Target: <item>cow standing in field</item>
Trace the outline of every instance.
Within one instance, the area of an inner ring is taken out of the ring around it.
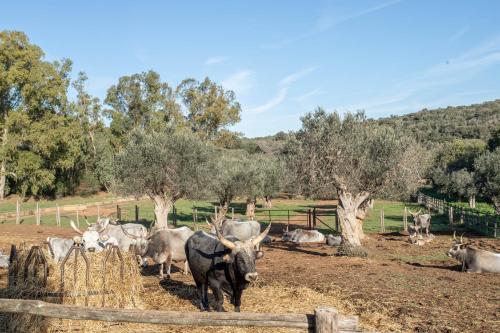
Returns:
[[[417,233],[422,234],[423,229],[425,229],[427,237],[428,235],[429,237],[429,230],[431,222],[431,215],[429,214],[421,214],[421,210],[415,213],[410,210],[407,211],[412,215],[414,222],[414,224],[412,229]]]
[[[172,262],[184,261],[184,274],[187,274],[189,270],[185,250],[185,246],[187,239],[193,235],[193,231],[187,227],[179,227],[181,228],[169,229],[163,229],[154,231],[149,235],[145,237],[140,237],[129,234],[127,230],[123,230],[125,234],[135,240],[136,252],[141,258],[142,264],[144,267],[146,265],[148,257],[152,259],[155,263],[160,265],[160,276],[162,280],[164,277],[164,266],[166,265],[168,279],[170,276]]]
[[[224,299],[223,292],[227,293],[231,298],[231,302],[234,306],[236,312],[240,312],[241,298],[243,291],[249,284],[257,279],[258,274],[255,269],[255,263],[256,257],[255,250],[255,246],[260,243],[269,232],[271,225],[270,223],[266,230],[253,239],[242,241],[233,236],[224,237],[217,227],[217,222],[215,226],[216,235],[210,234],[203,231],[197,231],[188,239],[185,249],[189,266],[196,284],[200,303],[200,308],[202,311],[209,310],[208,295],[208,286],[212,290],[217,304],[216,311],[224,311],[223,304]]]
[[[474,248],[469,245],[464,243],[462,235],[459,241],[454,232],[453,239],[453,247],[447,252],[448,256],[453,258],[462,263],[462,271],[481,273],[485,272],[500,273],[500,254],[484,250]]]

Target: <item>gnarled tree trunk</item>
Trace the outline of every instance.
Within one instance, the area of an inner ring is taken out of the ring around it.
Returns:
[[[475,195],[471,195],[469,198],[469,207],[472,208],[476,208],[476,197]]]
[[[247,199],[246,210],[246,216],[252,220],[254,219],[255,213],[256,200],[254,199]]]
[[[270,196],[264,196],[264,207],[268,208],[272,208],[273,204],[272,203],[272,197]]]
[[[362,227],[362,223],[358,223],[357,217],[358,209],[363,202],[368,198],[369,194],[368,192],[362,192],[354,196],[346,191],[339,188],[338,192],[339,204],[337,208],[337,212],[342,232],[342,242],[353,248],[361,248],[361,239],[364,237]]]
[[[4,123],[2,137],[2,149],[3,153],[2,160],[0,167],[0,200],[3,200],[5,196],[6,174],[7,174],[6,169],[6,156],[5,148],[7,144],[8,134],[8,127],[7,120],[8,114],[9,113],[5,112],[4,117]]]
[[[173,205],[172,199],[168,197],[160,195],[156,195],[152,197],[154,204],[154,210],[156,222],[155,228],[159,229],[168,229],[168,214]]]
[[[356,215],[356,220],[358,224],[358,226],[359,236],[361,240],[365,239],[366,237],[363,230],[363,223],[369,210],[373,208],[373,203],[374,203],[373,199],[367,199],[358,207]]]

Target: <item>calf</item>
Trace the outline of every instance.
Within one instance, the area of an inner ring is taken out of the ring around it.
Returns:
[[[56,263],[61,261],[64,259],[68,252],[74,244],[74,240],[73,239],[69,239],[56,237],[49,237],[48,236],[47,241],[49,243],[51,250],[52,248],[53,259]]]
[[[464,243],[462,236],[459,241],[454,232],[453,239],[453,243],[452,248],[447,252],[448,256],[453,258],[462,263],[462,271],[481,273],[483,272],[500,273],[500,254],[484,250],[474,248],[469,245]]]
[[[249,284],[257,279],[258,274],[255,269],[255,246],[260,243],[269,232],[271,225],[270,223],[266,230],[253,239],[242,241],[233,236],[224,237],[217,227],[215,229],[217,235],[209,234],[203,231],[196,231],[188,240],[185,247],[186,254],[190,269],[197,287],[200,304],[200,309],[204,311],[209,309],[208,296],[207,292],[209,286],[213,293],[216,301],[216,311],[224,311],[223,304],[223,292],[227,293],[231,298],[231,302],[234,306],[236,312],[240,312],[241,298],[243,291]]]

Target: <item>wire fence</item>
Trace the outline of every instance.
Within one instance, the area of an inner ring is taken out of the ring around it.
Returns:
[[[433,211],[439,214],[448,216],[450,229],[454,230],[458,227],[464,227],[477,233],[480,234],[491,237],[498,237],[498,227],[500,220],[500,216],[481,212],[475,209],[463,207],[455,203],[447,202],[446,200],[433,197],[422,193],[418,193],[418,203],[426,207],[429,211]]]

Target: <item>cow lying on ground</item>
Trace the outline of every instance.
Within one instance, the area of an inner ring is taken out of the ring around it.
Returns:
[[[462,271],[481,273],[483,272],[500,273],[500,254],[484,250],[474,248],[468,244],[464,243],[462,236],[459,241],[454,232],[453,239],[453,243],[452,248],[447,252],[448,256],[453,258],[462,263]]]
[[[198,295],[200,302],[200,308],[202,311],[209,310],[208,293],[208,286],[212,291],[216,301],[216,311],[224,311],[223,304],[224,299],[223,292],[227,293],[231,298],[231,302],[234,306],[236,312],[240,311],[242,293],[249,283],[255,281],[258,275],[255,269],[255,246],[260,243],[269,232],[271,224],[269,224],[266,230],[253,239],[242,241],[232,236],[224,237],[217,227],[215,229],[216,235],[210,234],[203,231],[196,231],[188,240],[185,247],[186,254],[190,269],[197,287]]]
[[[288,230],[288,224],[286,228],[287,229],[283,229],[282,240],[285,241],[289,241],[295,243],[308,243],[312,242],[317,243],[325,243],[325,236],[317,230],[312,230],[296,229],[290,233]]]
[[[425,228],[426,234],[428,237],[429,235],[429,231],[431,220],[431,215],[429,214],[421,214],[421,210],[415,213],[410,210],[407,211],[412,215],[414,222],[413,229],[422,236],[422,232]]]
[[[147,257],[151,258],[155,263],[160,265],[160,276],[162,280],[164,277],[164,265],[166,265],[167,271],[167,277],[170,277],[172,262],[184,261],[184,274],[187,274],[189,270],[185,250],[185,244],[189,237],[193,235],[193,231],[187,227],[181,227],[174,229],[165,229],[154,231],[149,235],[145,237],[139,237],[134,235],[128,234],[129,237],[136,240],[136,252],[141,258],[144,267],[147,263]],[[128,230],[124,230],[124,233],[127,234]]]

